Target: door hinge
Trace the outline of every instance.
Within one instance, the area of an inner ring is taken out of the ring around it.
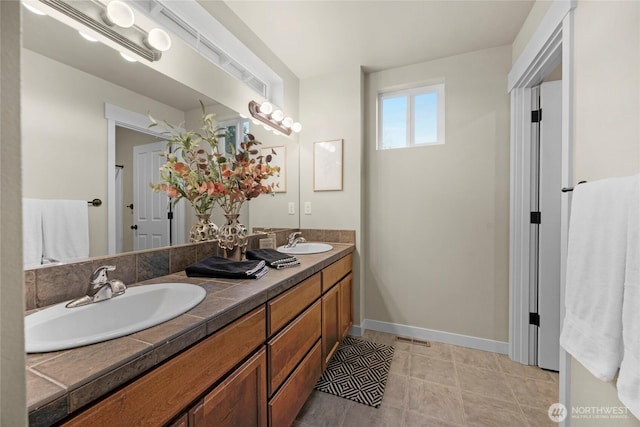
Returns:
[[[540,317],[538,313],[529,313],[529,324],[531,325],[540,326]]]
[[[173,218],[173,211],[172,213],[171,211],[167,213],[167,218],[170,220],[174,219]]]
[[[533,224],[541,224],[541,212],[537,211],[535,211],[530,213],[530,223]]]
[[[540,109],[532,111],[531,118],[532,123],[537,123],[541,122],[542,116],[542,111],[543,110]]]

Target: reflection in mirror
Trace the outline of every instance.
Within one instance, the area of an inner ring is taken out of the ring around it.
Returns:
[[[114,122],[113,129],[106,118],[105,105],[112,105],[145,117],[149,113],[158,119],[189,128],[198,128],[201,99],[221,123],[240,119],[238,113],[215,101],[215,83],[207,94],[200,93],[145,64],[124,62],[112,48],[82,39],[77,32],[47,16],[39,16],[23,12],[22,93],[23,197],[37,199],[88,200],[99,198],[104,202],[101,207],[88,207],[89,257],[142,249],[134,218],[140,217],[135,197],[134,151],[158,141],[157,135],[150,135],[145,125],[140,128]],[[298,206],[298,191],[297,148],[294,141],[253,127],[249,130],[264,143],[263,147],[289,145],[286,162],[288,187],[294,191],[258,198],[243,206],[240,219],[250,230],[256,227],[298,227],[298,215],[288,215],[286,208],[290,202]],[[146,248],[183,243],[196,217],[188,206],[179,225],[172,225],[169,237],[148,242]],[[214,211],[214,221],[221,224],[222,216]],[[146,190],[139,184],[140,191],[153,194],[147,184]],[[116,142],[111,156],[109,140]],[[158,167],[162,159],[157,155]],[[160,204],[166,209],[166,200]]]

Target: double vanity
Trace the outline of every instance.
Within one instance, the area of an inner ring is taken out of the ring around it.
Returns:
[[[292,423],[339,344],[352,325],[352,243],[331,243],[332,248],[323,252],[299,256],[301,266],[271,271],[258,280],[241,280],[189,278],[181,270],[128,287],[132,300],[152,284],[194,285],[206,292],[203,300],[185,313],[155,326],[118,338],[66,350],[27,354],[28,403],[30,425],[150,425],[195,426],[226,425],[287,426]]]

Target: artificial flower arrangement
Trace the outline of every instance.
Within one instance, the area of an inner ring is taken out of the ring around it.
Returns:
[[[213,120],[215,114],[206,114],[204,104],[200,102],[202,110],[201,120],[203,125],[199,131],[181,131],[175,126],[165,121],[162,122],[163,130],[162,134],[167,136],[169,152],[163,153],[167,161],[160,169],[161,182],[151,184],[152,189],[157,192],[165,192],[173,204],[184,198],[190,202],[198,214],[208,214],[217,202],[226,215],[238,214],[243,202],[264,194],[273,194],[276,184],[265,185],[264,181],[273,176],[279,176],[280,167],[270,165],[274,151],[266,156],[259,156],[256,146],[262,144],[251,134],[246,134],[246,141],[241,143],[239,151],[232,144],[230,156],[220,153],[218,149],[218,140],[226,136],[226,130],[216,126]],[[152,128],[160,125],[153,117],[149,116]]]

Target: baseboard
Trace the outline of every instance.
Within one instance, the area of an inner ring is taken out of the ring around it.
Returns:
[[[364,331],[364,329],[359,325],[353,325],[350,330],[349,333],[349,335],[359,337],[363,335]]]
[[[361,325],[354,325],[351,330],[352,335],[361,336],[367,330],[382,332],[425,340],[429,340],[471,348],[485,351],[489,351],[501,354],[508,354],[508,343],[504,342],[475,337],[411,326],[368,319],[365,319]]]

